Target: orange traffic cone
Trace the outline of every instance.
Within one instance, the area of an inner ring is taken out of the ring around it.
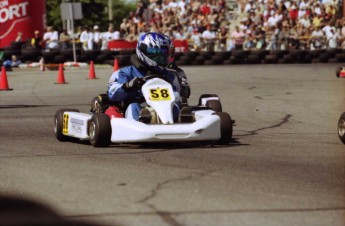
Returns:
[[[114,72],[118,70],[119,68],[118,61],[116,57],[114,60]]]
[[[7,91],[12,90],[14,89],[10,89],[8,83],[6,71],[5,66],[2,66],[0,81],[0,91]]]
[[[88,79],[96,79],[95,70],[94,66],[94,62],[92,61],[91,60],[90,65],[89,75]]]
[[[57,78],[57,82],[54,84],[67,84],[67,82],[65,82],[64,72],[63,71],[64,69],[63,66],[62,62],[59,66],[58,76]]]

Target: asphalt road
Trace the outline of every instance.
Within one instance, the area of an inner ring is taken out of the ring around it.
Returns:
[[[54,84],[57,80],[58,71],[18,70],[7,73],[9,85],[13,91],[0,91],[0,200],[7,197],[32,200],[48,208],[61,220],[90,222],[99,225],[147,225],[190,226],[229,225],[233,226],[254,225],[277,226],[281,225],[345,226],[345,148],[337,136],[336,127],[339,116],[345,109],[345,80],[335,77],[335,68],[340,65],[322,64],[318,65],[256,65],[184,67],[193,89],[189,104],[196,104],[201,93],[215,93],[220,96],[224,111],[228,112],[236,122],[233,142],[227,146],[196,146],[188,144],[143,146],[129,145],[114,145],[108,148],[94,148],[86,142],[72,143],[60,143],[55,139],[53,131],[53,118],[56,111],[62,108],[73,108],[89,112],[89,103],[94,96],[104,92],[113,67],[96,67],[96,80],[88,80],[88,68],[66,69],[64,75],[68,84]],[[0,225],[25,221],[25,209],[0,216]],[[37,211],[31,219],[42,220],[42,211]]]

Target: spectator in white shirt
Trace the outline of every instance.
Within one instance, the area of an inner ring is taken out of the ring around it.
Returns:
[[[306,14],[305,14],[299,19],[299,23],[303,25],[304,28],[309,28],[311,26],[311,22],[308,15]]]
[[[333,28],[332,28],[326,37],[328,42],[328,48],[335,49],[333,48],[337,48],[338,35],[336,33]]]
[[[185,10],[186,2],[185,0],[181,0],[177,3],[178,5],[178,6],[181,10]]]
[[[88,29],[87,27],[83,27],[83,29],[80,35],[80,42],[82,45],[83,50],[87,51],[88,49],[89,51],[88,44],[89,36]]]
[[[335,30],[336,29],[332,26],[331,25],[331,21],[328,21],[326,25],[322,28],[322,30],[326,36],[330,36],[329,31],[330,33],[331,29]]]
[[[111,24],[108,28],[108,31],[103,34],[102,37],[102,50],[107,49],[108,43],[109,41],[118,40],[120,39],[120,33],[119,31],[115,31],[114,33],[114,29],[112,25]]]
[[[93,27],[94,31],[93,36],[94,48],[95,50],[99,50],[101,49],[101,45],[102,41],[101,32],[99,31],[99,27],[100,26],[96,25]]]
[[[324,36],[324,32],[321,30],[319,26],[312,31],[311,35],[310,44],[311,50],[320,49],[322,48]]]
[[[175,10],[176,10],[177,6],[178,8],[178,2],[177,4],[176,0],[171,0],[169,4],[168,5],[169,8]]]
[[[299,5],[299,8],[302,9],[302,8],[306,9],[309,5],[309,4],[307,0],[302,0]]]
[[[194,51],[200,51],[202,48],[202,37],[200,33],[199,33],[197,29],[195,29],[194,28],[193,33],[190,38],[191,41],[193,45],[192,47]]]
[[[235,49],[237,50],[241,50],[243,49],[243,45],[245,38],[245,34],[240,30],[239,26],[235,26],[235,30],[231,33],[231,38],[232,38],[235,45]]]
[[[306,13],[306,8],[304,7],[300,7],[298,11],[298,19],[303,17]]]
[[[48,26],[50,27],[47,27],[47,31],[48,32],[44,33],[43,40],[46,46],[46,49],[54,49],[59,47],[58,44],[59,36],[57,30],[56,32],[52,26]]]
[[[90,29],[88,29],[88,39],[87,43],[88,47],[88,50],[93,50],[94,42],[94,34],[92,30]]]
[[[202,34],[202,37],[205,43],[206,47],[206,51],[214,51],[214,47],[216,39],[216,35],[214,31],[211,31],[211,27],[212,26],[208,25],[207,24],[206,29]]]

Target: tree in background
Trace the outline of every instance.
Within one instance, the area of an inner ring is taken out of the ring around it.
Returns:
[[[135,3],[126,3],[121,0],[112,0],[113,21],[109,21],[108,16],[108,0],[70,0],[72,1],[62,0],[57,1],[55,0],[47,0],[46,3],[47,21],[47,25],[52,26],[58,30],[62,30],[63,26],[63,22],[61,18],[60,4],[63,2],[81,2],[82,4],[83,20],[75,20],[75,27],[82,26],[87,26],[92,27],[96,24],[99,26],[101,31],[106,31],[109,24],[113,24],[115,28],[118,28],[123,18],[127,17],[131,11],[135,11],[136,7]]]

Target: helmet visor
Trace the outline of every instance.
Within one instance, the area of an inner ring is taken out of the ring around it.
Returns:
[[[168,62],[169,51],[168,47],[164,48],[147,48],[147,52],[146,56],[157,63],[160,66],[167,66]]]

